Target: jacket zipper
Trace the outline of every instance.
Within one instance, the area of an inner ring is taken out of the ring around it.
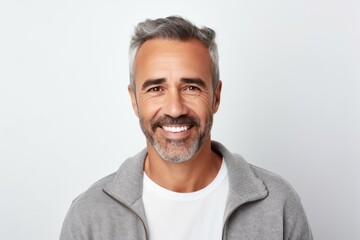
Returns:
[[[235,210],[239,208],[242,204],[237,206],[231,210],[229,215],[227,217],[224,223],[222,235],[222,240],[226,240],[225,237],[225,236],[227,229],[227,225],[228,221],[231,216],[235,211]]]
[[[134,214],[141,222],[143,226],[145,234],[144,235],[144,240],[145,240],[149,239],[147,238],[148,232],[146,228],[145,224],[142,218],[129,206],[127,204],[116,198],[115,198],[104,190],[103,190],[107,195],[116,201],[120,204],[124,206]]]

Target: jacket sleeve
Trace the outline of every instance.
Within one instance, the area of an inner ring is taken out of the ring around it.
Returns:
[[[60,240],[84,240],[88,238],[86,238],[84,229],[86,228],[82,222],[80,217],[73,208],[74,206],[72,205],[69,210],[65,219],[63,223],[60,235]]]
[[[303,207],[301,203],[300,197],[296,194],[292,194],[287,200],[284,207],[284,213],[283,217],[284,225],[284,240],[313,240],[313,236]]]

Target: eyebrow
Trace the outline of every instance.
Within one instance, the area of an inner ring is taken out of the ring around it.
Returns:
[[[207,86],[207,85],[204,80],[203,80],[199,78],[181,78],[181,82],[191,84],[195,84],[201,87],[206,88]]]
[[[165,78],[162,78],[158,79],[149,79],[144,82],[141,89],[143,90],[149,87],[149,86],[161,84],[165,82]]]

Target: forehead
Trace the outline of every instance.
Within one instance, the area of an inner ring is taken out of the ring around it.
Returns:
[[[135,80],[137,81],[146,80],[143,78],[166,77],[167,76],[159,76],[162,74],[177,74],[184,75],[183,77],[194,77],[211,78],[211,58],[208,49],[199,41],[194,39],[185,41],[162,39],[153,39],[145,42],[139,49],[135,58]],[[192,76],[185,76],[186,75],[194,75]],[[153,75],[160,75],[158,76],[151,76]]]
[[[184,40],[154,38],[156,39],[151,39],[144,42],[139,49],[137,53],[137,56],[151,52],[163,52],[167,51],[176,52],[176,50],[181,50],[179,51],[187,50],[196,51],[196,53],[208,54],[208,50],[199,40],[195,39],[191,39],[183,41]]]

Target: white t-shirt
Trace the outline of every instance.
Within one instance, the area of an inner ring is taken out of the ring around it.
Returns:
[[[147,221],[149,226],[149,232],[150,240],[220,240],[222,236],[223,219],[229,186],[228,179],[228,174],[225,161],[222,161],[221,167],[215,179],[207,186],[199,191],[188,193],[179,193],[168,190],[158,185],[154,182],[144,173],[143,195],[143,199]]]

